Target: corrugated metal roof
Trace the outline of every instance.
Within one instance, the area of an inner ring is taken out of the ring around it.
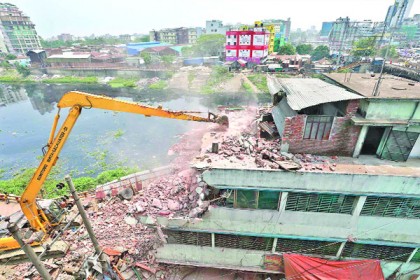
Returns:
[[[73,59],[80,58],[87,58],[91,57],[91,54],[74,54],[67,53],[63,54],[58,54],[49,56],[48,59],[59,58],[75,58]]]
[[[360,99],[365,98],[361,96],[350,92],[340,87],[336,86],[315,78],[277,78],[270,76],[268,77],[267,82],[269,90],[272,95],[281,92],[285,93],[288,105],[295,111],[299,111],[306,108],[321,104],[349,100]]]

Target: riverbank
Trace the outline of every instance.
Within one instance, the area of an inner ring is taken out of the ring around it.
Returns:
[[[232,73],[228,72],[227,68],[219,66],[211,67],[200,66],[194,67],[189,66],[180,68],[176,71],[171,70],[149,73],[143,76],[139,74],[137,77],[113,76],[95,76],[63,75],[56,74],[52,75],[43,74],[41,75],[31,75],[24,77],[13,70],[3,70],[0,74],[0,83],[11,84],[74,84],[97,85],[106,85],[112,88],[134,88],[145,89],[153,91],[170,90],[181,90],[186,93],[197,94],[213,94],[221,92],[228,93],[239,93],[244,92],[256,94],[268,94],[268,89],[265,83],[265,74],[261,73]],[[68,69],[70,74],[74,74],[73,69]],[[65,74],[65,69],[58,72]]]
[[[100,173],[95,177],[89,177],[85,176],[72,178],[78,192],[86,191],[94,189],[98,185],[106,183],[120,178],[138,171],[136,168],[120,167],[119,168],[107,170]],[[0,180],[0,193],[6,193],[20,196],[27,186],[35,171],[35,168],[30,168],[28,169],[24,169],[12,178],[7,180]],[[52,175],[51,178],[48,178],[43,185],[43,198],[55,198],[67,194],[67,190],[60,190],[56,188],[57,183],[62,182],[57,176]]]

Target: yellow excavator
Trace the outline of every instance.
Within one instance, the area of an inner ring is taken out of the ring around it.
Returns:
[[[90,94],[76,91],[72,91],[65,94],[57,104],[58,112],[55,117],[46,147],[46,151],[38,167],[19,200],[21,209],[27,220],[31,229],[36,232],[40,232],[42,237],[36,241],[32,242],[31,246],[39,245],[43,243],[53,228],[58,225],[61,220],[59,216],[61,212],[57,204],[53,203],[47,206],[43,205],[37,201],[37,197],[44,183],[52,168],[56,163],[59,155],[75,124],[83,108],[88,109],[94,108],[115,111],[140,114],[149,117],[155,116],[165,118],[202,122],[210,122],[217,123],[221,125],[228,126],[228,119],[225,115],[219,117],[211,113],[206,117],[195,116],[182,111],[172,111],[166,110],[161,107],[151,107],[137,103],[114,99],[104,96]],[[20,248],[18,242],[12,237],[0,238],[0,252]],[[56,134],[57,125],[60,117],[60,109],[70,107],[69,114]]]

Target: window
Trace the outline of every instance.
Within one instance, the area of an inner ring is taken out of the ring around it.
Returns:
[[[232,43],[235,45],[236,45],[236,42]]]
[[[165,231],[165,233],[168,237],[168,243],[171,244],[184,244],[188,245],[205,246],[211,246],[211,234],[209,233],[192,232],[186,231],[179,231],[167,230],[169,231]]]
[[[409,218],[420,219],[420,199],[408,198],[401,198],[379,197],[368,197],[365,202],[360,215],[367,216],[395,217],[402,218]]]
[[[304,135],[303,139],[305,139],[328,140],[329,138],[332,125],[334,117],[330,116],[307,116]]]
[[[271,251],[273,244],[273,238],[268,238],[248,236],[242,236],[226,234],[215,234],[215,246],[218,247],[230,248],[250,250]]]
[[[325,241],[311,240],[289,239],[278,238],[276,248],[276,252],[282,253],[285,252],[301,252],[305,254],[314,255],[321,255],[336,256],[337,253],[341,244],[341,243]]]
[[[362,244],[350,243],[346,243],[342,253],[342,257],[355,258],[380,259],[385,259],[391,261],[406,261],[410,255],[413,251],[413,248],[401,247],[392,246],[376,245]]]
[[[276,191],[265,191],[243,190],[226,190],[226,194],[231,194],[227,198],[225,202],[225,206],[231,208],[254,209],[260,209],[277,210],[279,201],[280,192]]]
[[[286,206],[285,210],[291,211],[312,212],[335,213],[348,214],[352,213],[354,204],[356,197],[347,195],[322,194],[318,194],[298,193],[289,192],[287,199]]]

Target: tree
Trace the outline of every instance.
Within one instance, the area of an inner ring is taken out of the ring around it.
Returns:
[[[310,54],[313,50],[313,48],[311,44],[301,44],[296,47],[296,52],[301,55]]]
[[[150,64],[152,62],[152,58],[150,53],[146,52],[141,52],[140,57],[143,58],[144,61],[146,65]]]
[[[30,70],[27,66],[23,65],[20,64],[16,62],[15,65],[17,72],[23,76],[23,77],[27,77],[31,74]]]
[[[11,67],[11,66],[8,61],[5,60],[1,62],[1,67],[5,69],[5,70],[9,70]]]
[[[392,47],[384,47],[380,49],[376,54],[384,58],[387,50],[389,48],[389,49],[388,53],[387,58],[398,58],[399,56],[397,51],[395,47],[396,46],[390,46]]]
[[[17,56],[13,54],[10,54],[10,53],[6,55],[5,58],[7,60],[13,60],[17,58]]]
[[[226,39],[227,38],[223,35],[219,34],[204,34],[206,35],[201,35],[197,40],[196,44],[193,47],[194,53],[195,55],[206,56],[217,56],[223,51]]]
[[[194,56],[194,51],[193,47],[189,46],[184,46],[183,48],[182,46],[181,53],[183,57],[190,57]]]
[[[286,44],[280,47],[279,46],[278,54],[285,55],[294,55],[296,52],[296,50],[294,46],[290,44],[286,43]]]
[[[365,38],[357,41],[353,44],[353,47],[351,51],[352,55],[356,57],[369,57],[375,54],[375,38]]]
[[[326,57],[329,57],[330,53],[330,51],[329,47],[325,45],[322,45],[317,47],[312,51],[311,56],[312,60],[315,61],[319,60]]]
[[[169,66],[169,65],[173,65],[171,64],[175,61],[176,57],[172,55],[163,55],[165,56],[161,56],[161,61],[165,63],[165,64]]]

